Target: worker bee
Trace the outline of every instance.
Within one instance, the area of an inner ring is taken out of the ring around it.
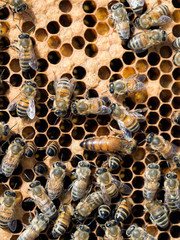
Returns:
[[[180,185],[179,181],[177,177],[177,174],[171,172],[166,175],[164,184],[165,192],[165,201],[170,209],[173,211],[180,209]]]
[[[105,228],[104,226],[105,232],[104,240],[123,240],[123,237],[122,236],[120,227],[119,227],[117,222],[114,220],[109,220],[111,221],[107,221],[105,224]]]
[[[178,168],[180,167],[180,152],[179,150],[173,159],[173,161]]]
[[[169,9],[167,5],[160,5],[158,6],[153,8],[149,11],[148,11],[143,14],[138,18],[135,20],[135,24],[137,28],[146,29],[151,28],[149,27],[160,26],[169,23],[171,20],[172,19],[168,16],[167,16],[169,12]]]
[[[71,217],[73,216],[74,212],[74,210],[72,206],[68,204],[64,204],[60,210],[58,217],[55,222],[55,224],[52,231],[52,236],[55,238],[61,237],[66,231],[67,230],[69,226],[71,221]]]
[[[94,210],[99,207],[99,206],[103,204],[103,196],[101,191],[97,191],[90,194],[84,199],[79,202],[76,207],[75,210],[74,214],[76,219],[80,220],[80,221],[89,216],[92,212]]]
[[[9,146],[7,151],[5,155],[2,160],[1,167],[1,173],[5,175],[7,177],[9,177],[17,167],[18,166],[21,159],[24,153],[25,147],[25,143],[21,138],[17,137]]]
[[[56,95],[53,102],[53,106],[52,110],[55,110],[54,113],[57,117],[63,117],[66,115],[69,108],[70,102],[70,100],[72,96],[75,86],[75,82],[72,78],[70,81],[67,77],[63,77],[59,79],[55,79],[54,83],[54,87],[55,89]]]
[[[108,205],[102,204],[104,205],[99,206],[98,211],[98,217],[103,218],[101,219],[106,219],[110,216],[111,210],[110,206]]]
[[[139,122],[140,120],[144,120],[144,116],[138,112],[142,112],[144,110],[140,109],[132,110],[128,112],[125,107],[116,103],[116,104],[113,103],[110,107],[112,117],[117,121],[118,125],[124,136],[124,137],[127,141],[131,141],[132,137],[132,133],[133,133],[137,132],[140,128],[140,126],[138,120],[135,118],[139,118]]]
[[[138,15],[139,15],[143,12],[144,0],[127,0],[128,3],[130,7],[133,11],[135,13]]]
[[[131,237],[132,240],[156,240],[153,236],[148,233],[142,228],[140,227],[136,224],[132,224],[126,231],[127,236],[130,237]]]
[[[33,240],[37,238],[41,232],[45,230],[49,221],[49,218],[41,213],[39,215],[37,214],[32,221],[30,225],[26,227],[26,228],[17,239],[18,240]]]
[[[166,206],[165,205],[161,205],[157,200],[146,200],[145,198],[144,206],[147,211],[148,209],[148,211],[150,215],[150,219],[152,222],[154,224],[162,228],[164,228],[168,227],[169,223],[168,216],[168,210]]]
[[[0,203],[0,228],[6,228],[8,226],[11,231],[15,231],[17,225],[17,221],[13,221],[14,212],[15,212],[16,203],[17,196],[15,192],[13,191],[7,190],[7,192],[6,190],[1,198]]]
[[[56,208],[54,204],[47,194],[46,194],[45,190],[39,181],[34,181],[29,185],[29,189],[28,189],[30,196],[37,206],[41,211],[42,213],[48,217],[53,219],[54,218],[57,216],[57,212]]]
[[[152,200],[154,197],[158,188],[159,188],[160,183],[157,181],[159,181],[161,176],[160,167],[157,163],[149,163],[145,172],[145,181],[144,185],[143,194],[144,198],[148,200]]]
[[[110,10],[112,14],[110,18],[114,21],[114,26],[118,35],[121,38],[119,39],[125,40],[129,39],[130,34],[130,30],[129,19],[127,12],[123,4],[124,3],[119,2],[117,3],[116,3],[111,6],[111,10]]]
[[[60,149],[59,144],[55,141],[54,141],[50,143],[47,148],[46,153],[48,156],[53,157],[57,155],[59,153]]]
[[[0,122],[0,141],[1,141],[5,140],[8,135],[9,135],[10,131],[9,126],[4,123],[5,122]]]
[[[175,124],[180,125],[180,110],[176,111],[175,110],[171,117],[172,122]]]
[[[118,169],[120,167],[122,160],[121,156],[113,154],[109,154],[107,160],[109,166],[109,170],[112,171]]]
[[[173,60],[173,61],[176,66],[180,66],[180,37],[178,38],[175,39],[177,40],[174,40],[172,44],[176,49],[178,52],[174,55]]]
[[[13,18],[15,13],[22,14],[28,7],[28,6],[25,2],[24,0],[2,0],[0,1],[7,2],[0,8],[3,8],[7,5],[9,5],[9,7],[13,14]]]
[[[34,142],[30,141],[29,141],[27,142],[26,143],[25,152],[25,156],[28,158],[34,157],[32,156],[35,154],[37,150],[37,148]]]
[[[136,149],[136,142],[133,138],[129,143],[127,140],[117,136],[102,136],[98,137],[91,137],[86,139],[80,143],[80,146],[85,149],[87,150],[99,152],[117,152],[119,151],[123,153],[124,154],[129,154],[133,153]]]
[[[70,240],[89,240],[90,234],[90,228],[86,225],[79,225],[75,228],[77,229],[71,236],[72,239]]]
[[[176,49],[180,49],[180,37],[179,37],[175,39],[172,44]]]
[[[94,114],[103,115],[110,114],[110,110],[106,105],[106,103],[110,100],[106,97],[102,97],[104,98],[96,98],[82,99],[76,100],[73,104],[72,102],[71,109],[73,114],[85,115]]]
[[[126,95],[137,92],[137,91],[141,91],[145,89],[145,84],[143,83],[146,78],[146,76],[144,75],[140,75],[134,74],[136,75],[132,75],[126,79],[123,79],[123,78],[110,83],[108,87],[109,87],[110,94],[111,93],[115,95],[115,97]]]
[[[130,214],[130,210],[131,212],[132,207],[134,204],[133,200],[130,198],[123,198],[118,205],[117,204],[116,211],[114,217],[114,218],[118,223],[123,222]]]
[[[78,166],[77,166],[75,174],[76,180],[72,183],[72,187],[71,196],[73,201],[76,201],[82,198],[86,192],[90,175],[91,175],[90,165],[89,162],[85,161],[80,161],[79,163],[78,161]]]
[[[146,140],[152,150],[156,151],[160,154],[166,159],[170,159],[176,156],[178,148],[178,147],[166,140],[161,136],[159,136],[153,133],[151,133],[147,135]]]
[[[147,31],[137,33],[129,42],[128,45],[128,47],[138,53],[142,52],[151,47],[159,44],[163,42],[166,42],[168,38],[167,33],[163,30],[157,29],[153,29],[155,30],[145,30]]]
[[[16,106],[16,109],[18,117],[23,118],[27,115],[30,119],[32,119],[34,118],[36,113],[35,104],[35,97],[37,92],[36,89],[36,83],[30,81],[26,81],[28,82],[25,82],[20,93],[21,96],[19,101],[17,102],[19,103],[12,103],[9,108],[9,111],[13,111]]]
[[[46,164],[42,163],[44,162],[40,163],[42,162],[37,162],[34,166],[34,170],[37,175],[40,176],[44,175],[47,171],[47,167]]]
[[[46,187],[48,194],[51,200],[55,200],[53,199],[60,197],[63,191],[63,183],[65,176],[65,172],[66,166],[60,162],[56,162],[52,164],[50,171],[50,175],[47,182]]]

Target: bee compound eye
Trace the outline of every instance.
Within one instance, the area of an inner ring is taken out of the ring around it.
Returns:
[[[169,173],[165,176],[167,176],[167,178],[171,178],[171,174]]]
[[[25,143],[23,142],[21,142],[21,146],[25,146]]]
[[[173,177],[174,178],[176,179],[177,178],[177,174],[174,174]]]
[[[35,89],[37,85],[36,84],[36,83],[33,83],[32,85]]]
[[[14,191],[13,193],[12,191],[11,196],[16,197],[17,197],[16,193]]]
[[[16,143],[20,143],[22,141],[18,138],[16,139],[15,140]]]
[[[11,195],[11,191],[7,190],[6,192],[5,190],[5,195],[10,196]]]

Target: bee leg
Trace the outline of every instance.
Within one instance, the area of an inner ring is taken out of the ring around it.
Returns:
[[[11,45],[9,46],[19,51],[19,48],[13,45]]]

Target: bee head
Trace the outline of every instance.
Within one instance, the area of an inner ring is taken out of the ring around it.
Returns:
[[[78,211],[77,211],[75,208],[74,213],[75,218],[81,221],[85,218],[84,217],[80,215]]]
[[[84,231],[88,233],[90,232],[90,228],[88,226],[84,225],[79,225],[78,228],[82,231]]]
[[[32,182],[29,186],[30,188],[34,188],[40,185],[41,185],[40,181],[36,181]]]
[[[17,198],[17,196],[15,192],[13,191],[7,190],[7,192],[6,190],[4,194],[7,196],[11,196]]]
[[[17,8],[17,13],[21,13],[28,8],[27,4],[23,3],[25,4],[23,4]]]
[[[107,170],[106,168],[98,168],[100,169],[96,170],[95,175],[97,177],[102,174],[108,171]]]
[[[172,178],[177,179],[177,174],[175,173],[169,173],[165,176],[168,178]]]
[[[10,126],[6,125],[4,127],[4,136],[8,136],[8,135],[10,131],[9,127]]]
[[[112,221],[108,221],[105,223],[105,227],[108,228],[112,227],[117,225],[117,222],[114,220],[110,220]]]
[[[174,159],[174,161],[177,167],[180,167],[180,157],[175,156]]]
[[[167,41],[167,39],[168,37],[166,32],[164,31],[162,31],[162,40],[163,42]]]
[[[117,93],[119,93],[125,89],[125,83],[122,81],[118,81],[115,86],[117,91],[119,92]]]
[[[116,15],[118,16],[121,15],[123,12],[122,8],[123,9],[124,8],[124,4],[120,2],[116,3],[111,6],[111,12],[116,12],[115,16]]]
[[[134,223],[133,225],[132,225],[128,228],[126,232],[127,236],[129,236],[129,238],[134,230],[135,230],[136,226]]]
[[[147,135],[146,139],[147,143],[151,143],[153,138],[155,134],[153,133],[151,133]]]
[[[89,167],[90,166],[89,162],[83,161],[83,160],[79,162],[78,163],[78,167]]]
[[[59,161],[54,164],[53,165],[54,168],[61,167],[62,169],[66,169],[66,166],[60,162]]]
[[[14,202],[14,197],[16,200],[17,196],[16,193],[13,191],[8,190],[6,191],[5,191],[4,195],[6,196],[5,200],[5,204],[7,207],[11,207]]]
[[[121,107],[117,104],[112,104],[110,107],[111,111],[111,115],[112,113],[114,117],[118,117],[119,119],[119,117],[122,113],[122,111]]]

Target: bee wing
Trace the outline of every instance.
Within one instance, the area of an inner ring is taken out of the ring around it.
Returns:
[[[156,21],[157,22],[152,25],[155,26],[159,26],[167,24],[171,22],[171,17],[164,15],[163,15]]]
[[[125,184],[114,178],[112,178],[112,183],[113,183],[120,189],[121,193],[126,194],[130,194],[132,192],[132,188],[130,187],[126,184]]]
[[[14,111],[16,109],[17,103],[16,101],[16,103],[12,103],[9,107],[9,111]]]
[[[132,132],[131,132],[125,127],[123,122],[121,120],[117,120],[118,125],[123,134],[124,137],[127,141],[131,141],[132,137]]]
[[[137,120],[140,122],[146,121],[145,120],[145,116],[143,114],[139,113],[139,111],[143,111],[143,108],[142,110],[140,109],[135,109],[137,110],[132,110],[128,112],[134,117],[139,119]]]
[[[100,115],[101,114],[102,115],[106,115],[111,113],[111,112],[110,108],[104,105],[101,107]]]
[[[35,103],[34,98],[29,101],[29,105],[27,110],[27,114],[30,119],[34,119],[35,115]]]
[[[37,60],[35,54],[33,47],[31,50],[31,60],[29,62],[29,66],[36,71],[38,68]]]
[[[136,79],[141,82],[144,82],[146,78],[146,76],[144,75],[136,75]]]
[[[8,221],[8,226],[10,230],[10,231],[15,232],[15,231],[17,227],[17,220],[13,220],[9,222]]]
[[[132,0],[127,0],[128,3],[132,9],[134,9],[138,7],[139,6],[143,6],[144,5],[144,1]]]
[[[139,82],[137,83],[136,84],[136,91],[141,91],[145,89],[146,89],[146,87],[144,83],[140,82]]]
[[[104,185],[102,183],[100,186],[103,198],[104,203],[108,205],[110,205],[111,201],[111,197],[106,193],[106,189]]]

